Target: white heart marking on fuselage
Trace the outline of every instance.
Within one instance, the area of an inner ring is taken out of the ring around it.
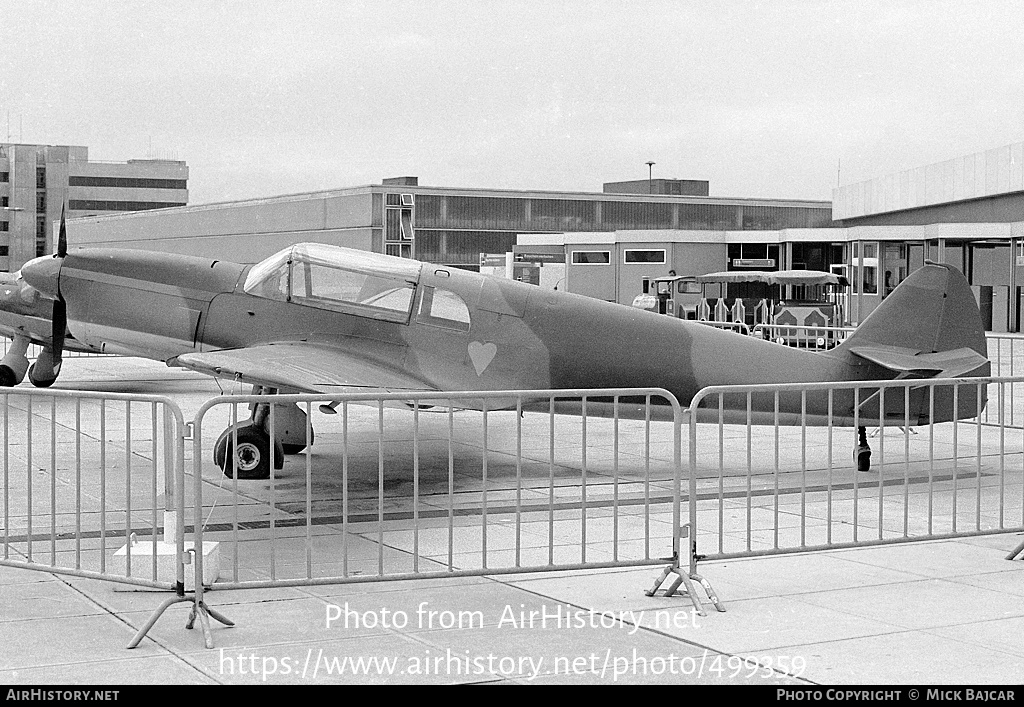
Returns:
[[[497,349],[495,343],[484,343],[473,341],[468,344],[468,350],[469,356],[478,376],[481,376],[488,367],[496,355]]]

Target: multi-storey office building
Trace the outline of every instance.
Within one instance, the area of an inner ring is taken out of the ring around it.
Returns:
[[[0,143],[0,270],[13,271],[32,258],[52,251],[53,225],[60,217],[62,206],[67,205],[68,218],[99,214],[147,210],[186,205],[188,200],[187,182],[188,168],[184,162],[165,160],[131,160],[126,163],[96,162],[88,160],[88,148],[80,146],[55,146]]]
[[[69,226],[73,241],[82,245],[134,247],[254,262],[294,242],[308,240],[364,249],[470,269],[478,269],[481,253],[511,253],[519,234],[597,231],[610,232],[623,229],[759,230],[832,226],[830,202],[602,192],[570,192],[469,189],[420,186],[414,176],[382,180],[382,184],[287,196],[187,207],[165,211],[79,219]]]

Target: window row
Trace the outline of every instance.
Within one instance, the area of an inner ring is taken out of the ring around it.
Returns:
[[[98,187],[141,188],[170,189],[183,190],[187,188],[187,180],[179,179],[136,178],[120,177],[77,176],[69,176],[69,186]]]
[[[666,251],[662,249],[623,249],[623,264],[666,264]],[[571,252],[571,263],[583,265],[607,265],[611,263],[611,251],[587,251],[579,250]]]
[[[185,203],[148,202],[132,201],[79,200],[78,200],[69,200],[69,210],[88,211],[136,211],[185,206]]]
[[[828,227],[832,225],[831,208],[649,202],[419,195],[416,199],[416,227],[423,228],[511,229],[549,231],[570,231],[669,228],[701,230],[765,230],[800,227]]]

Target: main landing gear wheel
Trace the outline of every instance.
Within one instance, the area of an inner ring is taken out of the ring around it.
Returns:
[[[866,431],[866,427],[858,427],[858,445],[855,451],[855,455],[857,463],[857,470],[861,472],[865,472],[870,470],[871,449],[867,441]]]
[[[270,477],[270,457],[271,441],[268,435],[259,427],[249,422],[245,422],[224,431],[218,439],[214,447],[214,461],[227,478],[235,478],[234,472],[237,467],[237,478],[244,480],[266,479]],[[278,469],[283,467],[283,453],[280,443],[276,443],[274,466]],[[237,438],[237,448],[234,446]]]

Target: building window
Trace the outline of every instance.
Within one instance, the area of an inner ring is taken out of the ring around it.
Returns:
[[[115,201],[93,200],[70,200],[68,204],[69,210],[88,211],[136,211],[185,206],[185,203],[144,202],[138,201]]]
[[[7,196],[2,196],[4,197],[0,197],[0,207],[8,207],[9,205],[9,197]]]
[[[168,189],[183,190],[187,188],[187,180],[181,179],[129,178],[121,177],[78,176],[69,176],[69,186],[98,187],[135,188]]]
[[[664,264],[666,261],[666,253],[665,249],[651,250],[626,249],[624,252],[624,264]]]
[[[9,231],[9,222],[5,221],[0,221],[0,232],[5,232]]]
[[[4,183],[9,182],[9,172],[0,172],[0,182]]]
[[[45,217],[38,217],[36,223],[36,257],[40,257],[46,255],[48,251],[47,246],[47,226]]]
[[[663,229],[672,228],[672,205],[665,203],[633,202],[602,202],[602,230],[627,229]]]
[[[385,246],[385,254],[396,257],[408,258],[412,258],[411,244],[405,243],[387,243]]]
[[[531,228],[543,230],[566,231],[592,230],[596,228],[596,201],[575,200],[533,199],[531,205]]]
[[[37,192],[36,197],[36,209],[37,213],[45,213],[46,209],[46,192]]]
[[[46,189],[46,168],[37,168],[36,173],[36,189]]]
[[[572,264],[591,264],[606,265],[610,264],[610,251],[573,251],[571,255],[571,260]]]

